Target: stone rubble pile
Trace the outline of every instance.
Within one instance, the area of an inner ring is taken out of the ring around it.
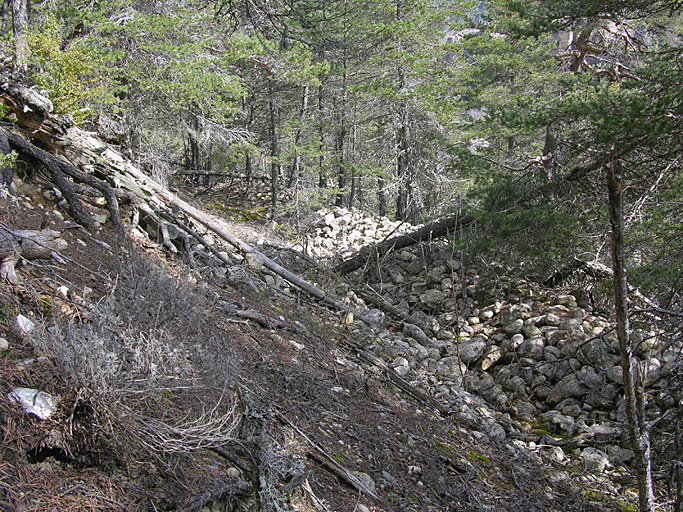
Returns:
[[[323,209],[317,215],[318,220],[310,228],[306,241],[307,254],[316,258],[326,258],[332,256],[346,256],[363,246],[380,241],[385,238],[404,234],[416,230],[415,226],[406,222],[394,222],[385,217],[370,217],[360,211],[343,208]]]
[[[364,284],[395,307],[419,319],[422,329],[407,323],[399,324],[399,330],[376,329],[373,343],[368,347],[386,360],[399,374],[455,411],[455,416],[478,433],[497,440],[506,439],[506,434],[543,433],[566,439],[582,434],[601,442],[600,450],[588,446],[574,454],[583,465],[601,471],[607,466],[627,463],[634,457],[621,436],[625,412],[621,382],[622,377],[616,332],[608,319],[580,307],[574,295],[557,295],[503,278],[494,280],[484,278],[472,269],[466,269],[447,247],[434,243],[430,246],[413,246],[391,254],[383,259],[381,267],[363,275]],[[634,340],[638,345],[637,355],[650,397],[646,412],[655,418],[674,405],[667,393],[670,373],[680,361],[682,341],[663,340],[652,332],[634,331]],[[329,212],[316,231],[318,238],[311,240],[311,245],[332,252],[383,238],[390,228],[382,221],[376,227],[368,217],[354,225],[357,214]],[[357,305],[365,305],[350,286],[343,284],[335,291]],[[547,455],[556,460],[563,460],[566,456],[560,447],[554,447]],[[347,243],[351,237],[356,245]]]

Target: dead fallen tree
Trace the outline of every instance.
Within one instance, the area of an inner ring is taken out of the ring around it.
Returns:
[[[379,243],[363,247],[357,254],[337,265],[333,270],[338,273],[344,275],[354,271],[362,267],[371,261],[378,261],[386,254],[394,250],[398,250],[419,243],[446,236],[458,229],[474,222],[474,217],[470,215],[462,216],[456,215],[429,223],[413,232],[408,234],[394,237],[385,240]]]
[[[0,128],[0,140],[7,141],[8,146],[30,161],[35,165],[43,167],[47,170],[54,185],[60,190],[70,206],[72,212],[78,223],[89,228],[93,226],[93,220],[77,195],[71,182],[66,179],[66,175],[72,178],[74,182],[87,185],[97,190],[106,200],[111,220],[119,234],[123,234],[124,230],[120,216],[118,200],[114,189],[105,182],[95,177],[80,171],[68,163],[37,147],[26,139],[18,135]]]
[[[78,221],[85,226],[92,226],[92,221],[64,175],[69,175],[76,183],[84,183],[98,190],[107,200],[112,221],[119,232],[123,232],[118,209],[117,195],[134,196],[138,208],[158,219],[165,243],[170,237],[163,232],[167,225],[159,218],[172,219],[183,231],[183,214],[205,227],[239,251],[251,266],[266,268],[302,290],[338,311],[353,314],[353,318],[372,324],[378,322],[374,317],[353,308],[327,292],[288,270],[227,231],[220,222],[184,201],[146,175],[110,146],[91,134],[75,127],[66,130],[64,123],[50,114],[51,108],[42,97],[25,88],[0,85],[0,98],[17,116],[18,125],[26,131],[27,136],[38,140],[47,151],[38,148],[28,140],[6,130],[0,130],[0,136],[6,137],[9,145],[48,170],[52,178],[68,200]],[[401,248],[423,240],[443,236],[457,227],[473,221],[468,217],[453,217],[429,224],[412,234],[388,240],[360,254],[382,254],[394,248]],[[356,269],[367,260],[357,257],[352,258]],[[65,156],[66,161],[52,155],[49,151]]]
[[[588,276],[598,279],[606,279],[612,275],[612,269],[604,265],[597,262],[590,262],[574,257],[573,260],[556,271],[543,282],[544,286],[553,288],[558,286],[567,279],[576,273],[581,272]]]
[[[182,224],[181,213],[202,225],[239,251],[250,265],[257,268],[264,267],[326,304],[339,311],[349,312],[352,308],[335,297],[283,267],[229,232],[217,220],[189,204],[149,177],[109,146],[86,132],[73,127],[65,137],[52,142],[52,147],[57,150],[76,166],[92,170],[105,177],[108,182],[113,183],[135,196],[139,207],[158,212],[159,217],[178,219],[178,223]],[[353,311],[354,317],[368,323],[373,323],[373,319],[361,311]]]
[[[56,252],[66,249],[67,243],[58,231],[50,230],[13,230],[0,224],[0,282],[7,280],[12,284],[18,284],[18,278],[15,271],[15,264],[22,258],[30,260],[37,259],[50,259]]]

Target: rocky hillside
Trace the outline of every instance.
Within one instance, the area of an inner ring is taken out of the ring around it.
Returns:
[[[308,227],[306,240],[289,240],[259,224],[226,218],[212,200],[203,204],[179,197],[147,178],[112,147],[75,128],[56,145],[51,126],[41,121],[41,136],[62,155],[57,159],[15,134],[3,130],[22,163],[0,202],[0,241],[3,283],[0,289],[0,350],[1,386],[0,504],[5,510],[382,511],[632,510],[636,492],[624,430],[619,367],[611,320],[589,309],[582,295],[546,289],[482,264],[436,240],[387,253],[343,280],[328,271],[329,265],[360,247],[416,228],[343,210],[321,211]],[[681,342],[643,328],[637,356],[648,377],[648,414],[660,419],[655,471],[663,479],[675,445]],[[658,488],[663,504],[669,490],[663,485]]]
[[[6,510],[285,510],[508,510],[515,506],[528,510],[618,510],[634,497],[619,481],[628,477],[628,452],[619,441],[618,374],[610,369],[608,382],[590,368],[599,360],[604,368],[615,366],[609,338],[589,340],[608,326],[609,321],[586,314],[570,296],[529,295],[512,303],[504,298],[480,308],[474,298],[483,281],[473,270],[466,270],[442,246],[418,247],[390,256],[369,287],[419,319],[424,329],[376,311],[377,322],[370,326],[343,317],[312,302],[270,271],[241,263],[228,247],[219,247],[236,264],[226,267],[205,248],[214,241],[207,238],[174,256],[145,231],[132,227],[126,244],[117,239],[99,204],[87,206],[104,224],[88,233],[69,220],[52,188],[20,180],[14,195],[2,199],[2,229],[38,228],[41,223],[61,233],[68,245],[52,260],[27,262],[17,270],[22,282],[2,287],[3,391],[2,501]],[[336,285],[350,303],[363,307],[353,281]],[[265,242],[269,235],[235,223],[234,229]],[[313,245],[324,246],[325,232],[315,229]],[[108,358],[119,361],[119,370],[103,371]],[[667,352],[662,354],[659,376],[666,375]],[[380,238],[391,228],[378,226],[374,229]],[[269,250],[272,257],[280,255],[276,241]],[[43,414],[33,407],[40,402],[48,405]],[[333,221],[329,213],[321,217],[322,226]],[[332,212],[336,220],[352,213]]]

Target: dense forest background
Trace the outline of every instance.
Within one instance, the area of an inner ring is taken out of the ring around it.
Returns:
[[[680,310],[683,233],[681,218],[681,2],[674,0],[647,2],[522,2],[290,1],[52,1],[6,0],[2,9],[3,53],[16,71],[49,94],[56,111],[122,145],[148,173],[163,182],[176,174],[240,177],[248,188],[265,183],[269,189],[269,216],[275,220],[290,219],[324,205],[353,207],[417,223],[465,210],[479,220],[465,239],[509,266],[526,265],[538,279],[575,261],[607,263],[609,230],[604,169],[616,161],[624,177],[629,279],[666,309]]]

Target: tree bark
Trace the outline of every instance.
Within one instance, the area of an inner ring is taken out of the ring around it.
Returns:
[[[75,193],[71,184],[62,173],[64,163],[52,155],[38,148],[25,139],[8,131],[0,129],[0,133],[7,137],[9,144],[21,154],[34,162],[34,164],[41,165],[47,169],[54,184],[61,192],[71,207],[71,211],[76,221],[85,227],[92,228],[94,224],[92,217],[84,207],[81,201]],[[83,178],[86,183],[97,188],[101,186],[110,206],[110,212],[117,216],[111,219],[117,227],[122,229],[118,212],[118,203],[112,189],[107,190],[95,177]],[[74,168],[71,172],[75,175],[83,175]]]
[[[27,66],[28,48],[26,38],[26,33],[28,26],[28,0],[13,0],[12,4],[13,14],[14,46],[15,52],[14,69],[23,73],[27,71]]]
[[[614,295],[617,332],[623,376],[624,391],[630,441],[634,456],[634,461],[639,491],[639,512],[654,512],[654,495],[652,477],[649,430],[645,420],[643,408],[644,402],[641,376],[634,356],[629,334],[628,293],[624,244],[624,223],[623,212],[622,179],[619,162],[615,160],[607,166],[607,177],[610,221],[612,230],[611,235],[612,260],[614,276]]]
[[[337,165],[337,189],[335,201],[336,206],[340,207],[344,206],[347,184],[347,173],[345,157],[346,125],[347,81],[347,67],[346,48],[343,57],[343,68],[342,81],[341,102],[338,113],[339,119],[339,125],[336,143]]]
[[[342,275],[347,274],[356,270],[363,266],[372,259],[378,259],[387,253],[393,250],[397,250],[420,242],[442,237],[451,233],[460,226],[468,225],[474,221],[474,217],[467,215],[465,216],[454,216],[432,222],[413,232],[408,234],[387,239],[377,244],[370,245],[362,248],[356,255],[349,259],[342,262],[334,268],[334,272],[342,273]]]
[[[279,137],[278,128],[277,109],[275,95],[275,87],[273,77],[268,78],[269,110],[271,145],[270,155],[271,157],[271,220],[277,217],[279,182],[281,169],[280,168],[279,155],[280,151],[279,146]]]
[[[50,230],[12,230],[0,225],[0,283],[6,280],[12,284],[18,284],[18,279],[14,268],[19,258],[34,259],[50,259],[54,252],[66,249],[67,245],[66,241],[61,238],[61,232]]]
[[[378,212],[379,217],[385,217],[387,214],[387,205],[386,192],[385,190],[386,184],[385,180],[383,176],[378,176],[377,181]]]
[[[34,164],[40,165],[46,168],[54,185],[61,191],[64,197],[71,207],[71,211],[77,222],[87,228],[92,228],[94,225],[94,221],[74,191],[71,185],[62,172],[56,158],[44,151],[39,149],[23,138],[0,128],[0,133],[7,137],[11,146],[18,150],[21,154],[34,162]]]
[[[328,184],[328,179],[327,172],[325,168],[325,141],[324,118],[324,94],[323,83],[318,88],[318,100],[317,104],[318,116],[318,135],[320,144],[318,162],[318,169],[319,179],[318,188],[322,190],[327,188]]]
[[[590,276],[597,279],[605,279],[613,275],[613,270],[606,266],[598,263],[585,261],[578,258],[574,257],[572,261],[555,272],[543,282],[544,286],[552,288],[558,286],[568,278],[577,272],[581,271]]]
[[[294,142],[294,154],[289,173],[287,187],[291,189],[297,186],[301,171],[301,156],[298,147],[300,145],[303,131],[301,125],[298,124],[295,131]],[[305,118],[308,108],[309,86],[305,85],[303,89],[301,105],[299,112],[299,123]]]

